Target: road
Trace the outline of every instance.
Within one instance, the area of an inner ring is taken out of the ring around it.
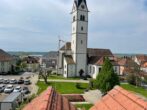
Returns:
[[[52,79],[48,79],[48,82],[67,82],[80,83],[89,83],[89,81],[83,80],[64,80]],[[42,79],[38,80],[41,81],[45,81]]]

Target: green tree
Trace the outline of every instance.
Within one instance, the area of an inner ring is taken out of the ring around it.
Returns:
[[[134,85],[136,85],[136,77],[134,73],[129,73],[126,78],[128,83]]]
[[[120,84],[118,75],[114,72],[113,66],[108,58],[105,58],[104,63],[102,67],[102,69],[98,75],[96,79],[97,87],[97,88],[101,90],[101,92],[105,93],[112,89],[114,89],[112,88],[116,85],[119,85]]]
[[[50,70],[46,71],[45,69],[41,69],[39,73],[39,75],[43,78],[45,83],[48,84],[48,79],[49,75],[53,72]]]

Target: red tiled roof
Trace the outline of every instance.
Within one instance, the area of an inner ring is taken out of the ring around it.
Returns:
[[[142,62],[143,62],[147,61],[147,56],[145,55],[138,55],[136,56],[139,61]]]
[[[75,64],[75,63],[72,56],[70,55],[65,55],[65,59],[68,65],[69,64]]]
[[[71,43],[69,42],[67,42],[64,46],[59,49],[61,50],[71,50]]]
[[[22,60],[25,61],[29,64],[32,64],[40,62],[39,61],[39,59],[34,57],[29,56],[27,57],[26,57]]]
[[[136,64],[131,58],[123,58],[119,60],[118,63],[119,65],[128,67],[132,67],[137,66],[137,62]]]
[[[54,89],[52,89],[51,87],[49,88],[40,95],[33,100],[27,105],[22,109],[25,110],[78,110],[71,104],[70,103],[66,98],[59,94],[54,91]]]
[[[104,57],[90,57],[89,60],[89,64],[99,65],[103,65],[104,63]],[[111,64],[114,66],[118,66],[119,64],[115,61],[110,59]]]
[[[146,68],[147,68],[147,62],[144,62],[141,66],[141,67]]]
[[[9,61],[13,60],[13,57],[6,52],[4,50],[0,49],[0,61]]]
[[[94,56],[102,56],[100,57],[104,56],[107,57],[105,56],[109,57],[112,57],[113,56],[112,52],[108,49],[102,49],[92,48],[88,48],[87,51],[89,57]]]
[[[147,110],[147,102],[145,102],[145,101],[134,94],[118,86],[117,86],[109,92],[108,93],[108,94],[104,96],[101,100],[96,103],[95,106],[94,106],[89,110]]]

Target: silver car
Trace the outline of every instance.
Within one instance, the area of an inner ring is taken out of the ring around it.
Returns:
[[[13,89],[13,85],[9,85],[4,89],[4,93],[9,93],[13,92],[14,88]]]

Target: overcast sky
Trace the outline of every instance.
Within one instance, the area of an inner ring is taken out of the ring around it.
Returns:
[[[1,48],[7,51],[44,51],[57,50],[58,46],[58,36],[60,35],[64,41],[71,41],[71,17],[70,13],[73,5],[73,0],[0,0],[0,48]],[[87,0],[88,7],[90,12],[89,15],[89,24],[88,47],[97,48],[107,48],[111,49],[115,53],[147,53],[147,0]]]

